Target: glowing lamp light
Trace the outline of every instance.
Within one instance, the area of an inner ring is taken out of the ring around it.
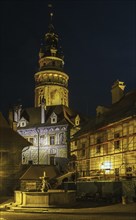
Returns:
[[[103,163],[102,162],[101,167],[102,171],[103,169],[108,170],[112,169],[111,168],[111,162],[107,161]]]

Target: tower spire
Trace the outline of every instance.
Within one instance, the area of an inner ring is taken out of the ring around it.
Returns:
[[[53,12],[52,7],[53,9],[52,4],[48,4],[49,11],[50,17],[50,23],[52,23],[53,17]]]

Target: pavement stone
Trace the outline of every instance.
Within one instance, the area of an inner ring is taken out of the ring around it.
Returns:
[[[100,205],[87,202],[77,202],[75,206],[73,207],[39,207],[41,208],[33,207],[27,207],[15,206],[17,205],[9,200],[7,200],[11,202],[7,203],[5,202],[0,205],[0,211],[17,212],[37,213],[50,213],[54,214],[57,213],[62,214],[60,213],[71,214],[81,214],[86,213],[90,214],[101,213],[111,213],[109,214],[116,213],[129,213],[135,215],[136,215],[136,204],[135,202],[126,204],[119,203],[113,204],[106,204]]]

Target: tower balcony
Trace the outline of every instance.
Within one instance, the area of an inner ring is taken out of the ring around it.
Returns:
[[[62,86],[66,88],[68,88],[68,83],[61,82],[55,81],[48,81],[42,80],[44,81],[38,82],[36,80],[35,85],[37,86],[41,86],[45,85],[43,86],[48,85],[55,85]]]
[[[51,66],[47,65],[49,66],[43,66],[39,68],[39,71],[50,70],[54,70],[63,72],[63,68],[64,70],[63,66],[55,66],[49,65]]]
[[[62,86],[66,88],[68,88],[68,79],[69,79],[68,75],[61,71],[56,70],[52,70],[52,69],[50,70],[46,70],[40,71],[35,74],[35,82],[36,86],[43,85],[57,85]]]

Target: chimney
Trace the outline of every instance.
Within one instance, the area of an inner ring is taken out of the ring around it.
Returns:
[[[14,116],[13,121],[17,122],[18,120],[18,110],[16,105],[14,108]]]
[[[124,95],[124,90],[126,86],[127,85],[123,84],[125,83],[118,80],[115,82],[114,83],[111,90],[112,96],[112,104],[113,104],[119,101]]]
[[[42,124],[45,123],[45,117],[46,103],[44,96],[41,101],[41,122]]]
[[[14,116],[13,120],[16,122],[18,122],[20,119],[21,115],[22,105],[17,105],[15,106],[14,107]]]

